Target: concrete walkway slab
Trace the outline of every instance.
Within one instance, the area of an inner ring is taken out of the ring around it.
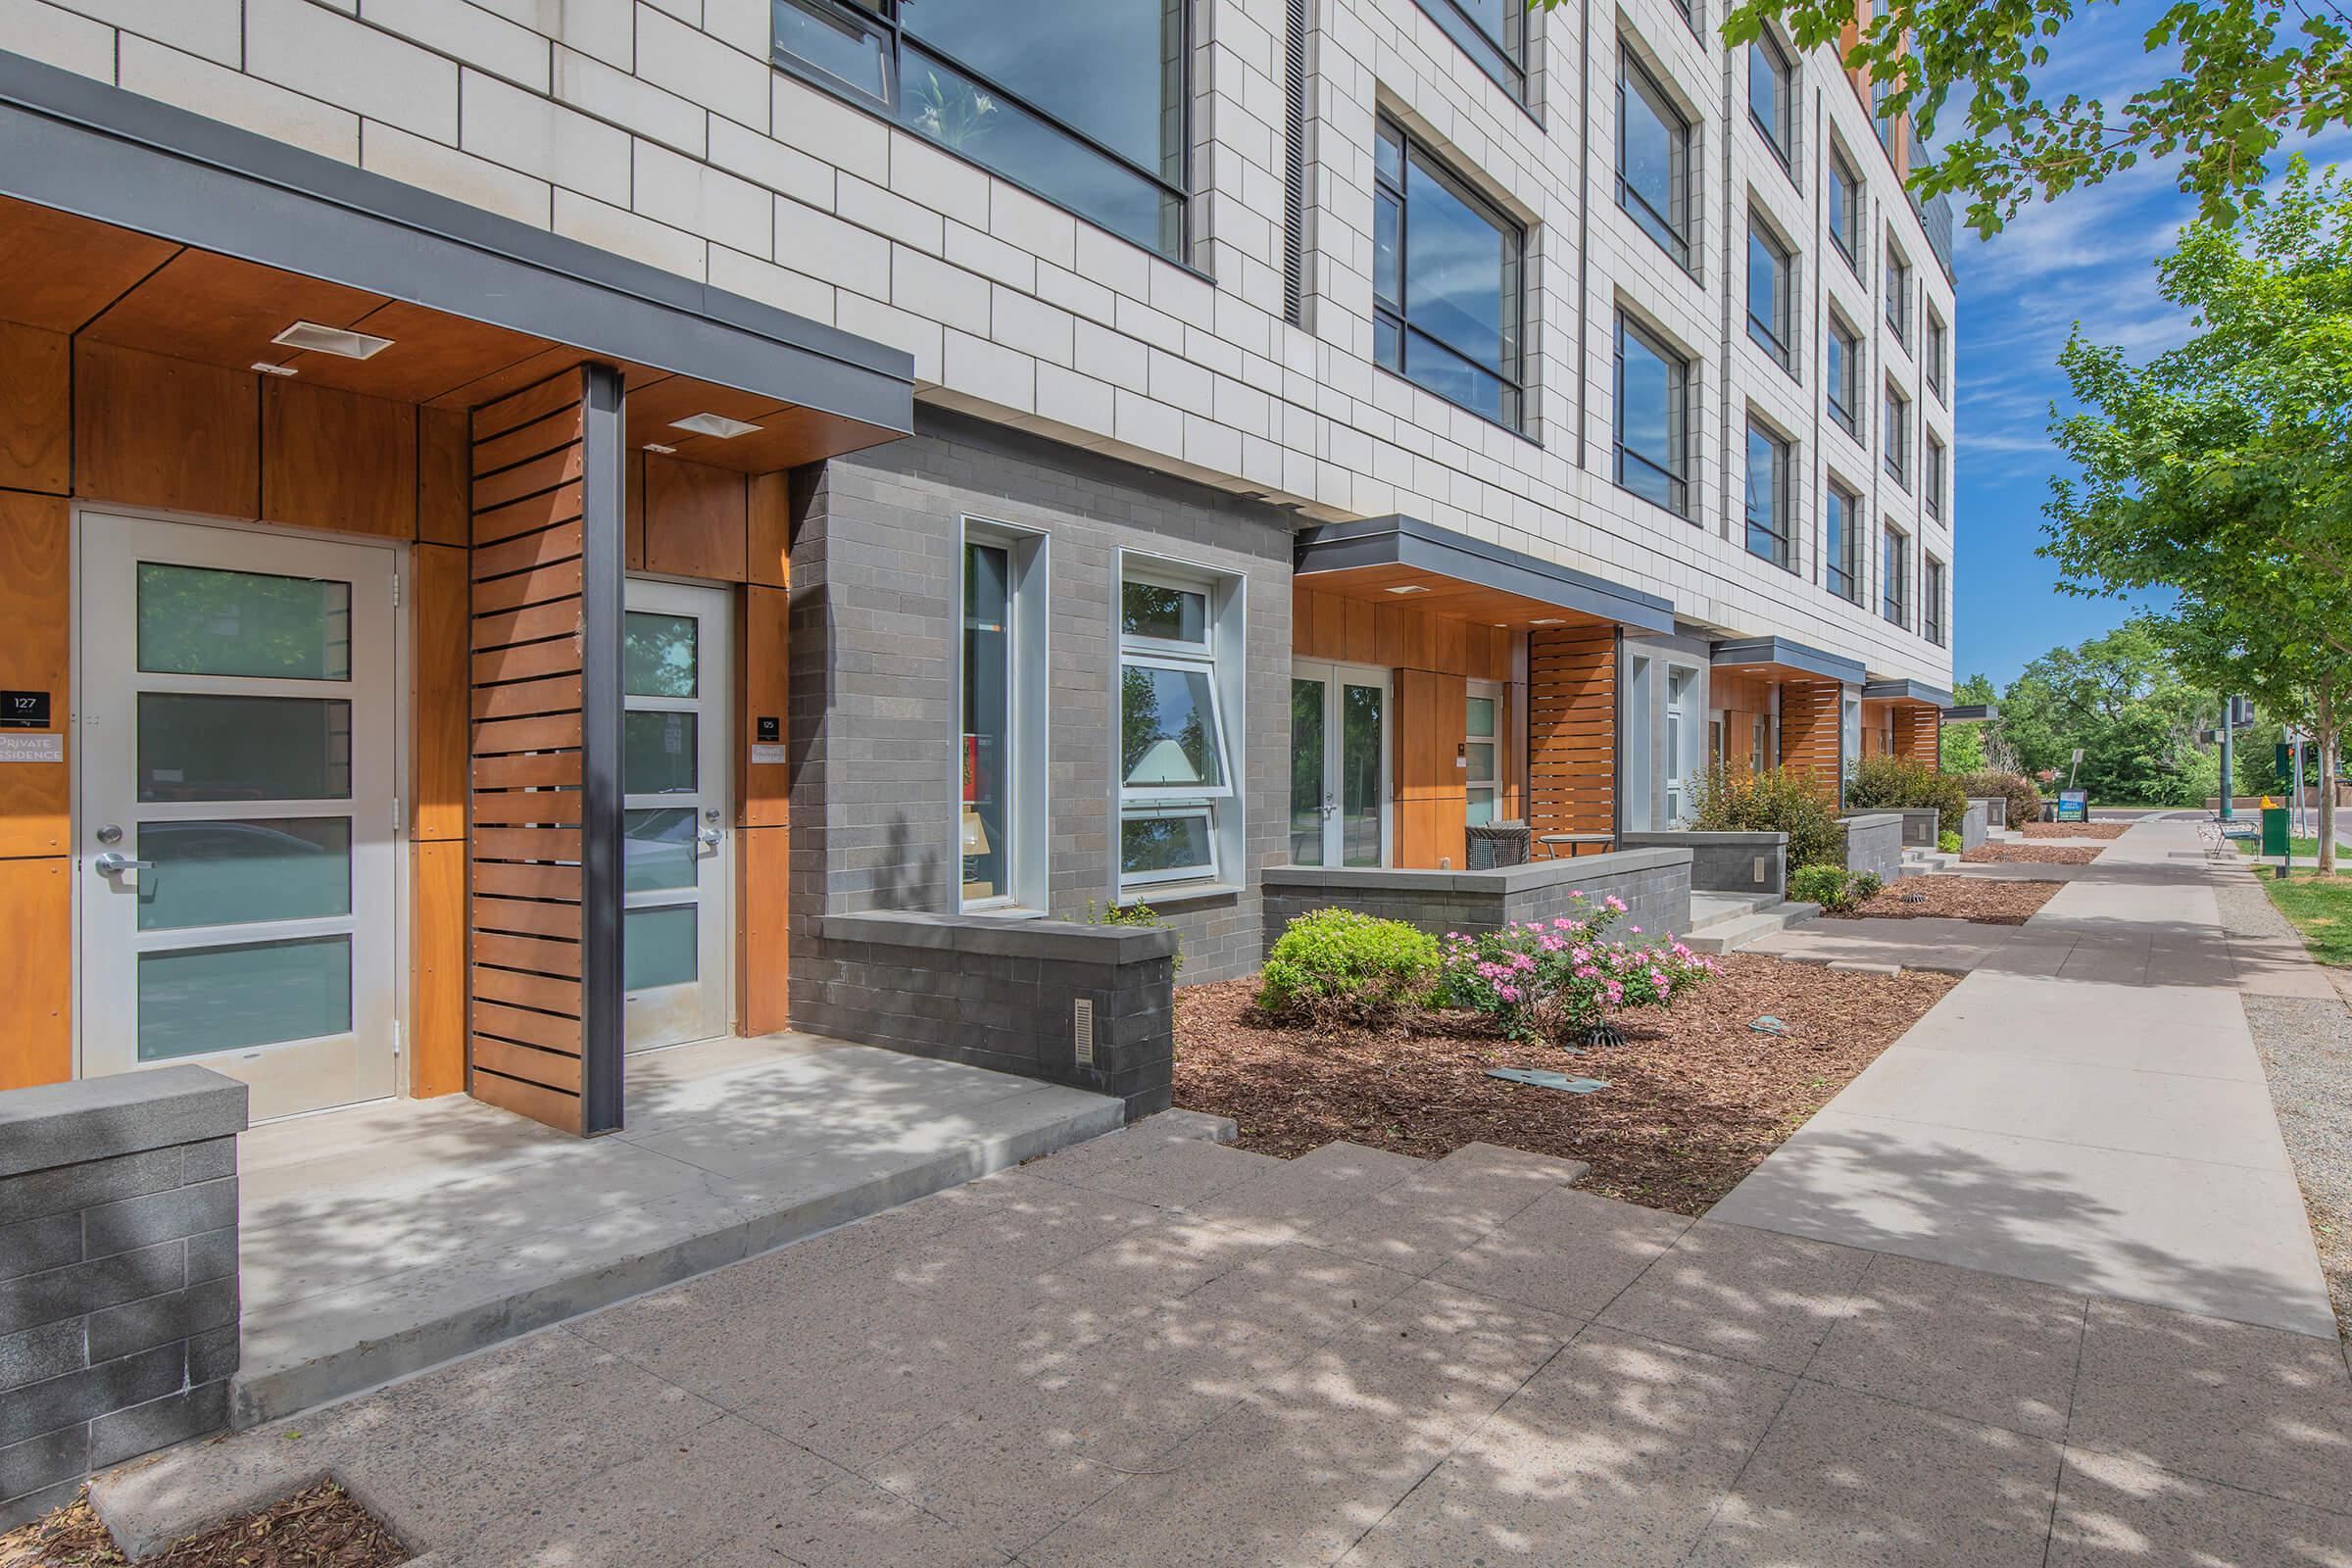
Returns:
[[[323,1475],[337,1478],[418,1552],[417,1568],[990,1564],[1401,1568],[1471,1564],[1740,1565],[2143,1563],[2335,1564],[2352,1560],[2352,1377],[2337,1344],[1650,1210],[1565,1190],[1577,1166],[1473,1148],[1430,1164],[1338,1145],[1291,1164],[1130,1130],[659,1291],[299,1418],[140,1461],[96,1482],[93,1501],[133,1554]]]
[[[573,1139],[462,1097],[372,1105],[257,1127],[242,1139],[241,1231],[244,1362],[234,1384],[234,1420],[245,1427],[314,1405],[1118,1128],[1124,1116],[1116,1100],[960,1065],[804,1035],[722,1040],[631,1057],[624,1131],[599,1140]]]
[[[2227,874],[2177,853],[2200,844],[2193,822],[2141,821],[1991,953],[1906,1034],[1710,1212],[1711,1219],[2016,1276],[2071,1289],[2330,1338],[2335,1333],[2309,1225],[2238,996],[2243,973],[2221,925],[2212,877]]]

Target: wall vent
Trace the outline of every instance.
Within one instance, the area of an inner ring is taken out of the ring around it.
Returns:
[[[1083,997],[1073,1000],[1073,1036],[1076,1064],[1091,1068],[1095,1062],[1095,1033],[1094,1004],[1092,999]]]
[[[1284,86],[1285,166],[1283,254],[1285,319],[1293,325],[1304,326],[1304,298],[1305,147],[1307,113],[1307,61],[1308,0],[1287,0],[1286,53]]]

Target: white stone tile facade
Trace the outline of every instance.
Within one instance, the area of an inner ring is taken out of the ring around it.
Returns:
[[[1746,114],[1747,53],[1715,42],[1723,0],[1699,0],[1695,26],[1671,0],[1576,1],[1530,15],[1526,108],[1492,81],[1424,10],[1447,0],[1308,0],[1304,325],[1283,318],[1286,0],[1191,0],[1191,268],[1158,257],[768,63],[768,0],[0,0],[1,45],[906,349],[928,399],[1332,518],[1400,512],[1668,597],[1686,620],[1735,636],[1779,634],[1864,661],[1873,676],[1951,684],[1953,292],[1857,91],[1826,52],[1800,59],[1794,157],[1786,168]],[[1374,122],[1385,111],[1527,227],[1524,434],[1501,428],[1374,366],[1371,270]],[[1612,482],[1614,316],[1622,307],[1695,362],[1690,517],[1674,516]],[[1615,195],[1619,48],[1638,55],[1695,124],[1693,256],[1687,273],[1620,210]],[[1752,415],[1794,445],[1794,560],[1786,570],[1744,550],[1745,425]],[[1750,342],[1745,330],[1746,226],[1752,211],[1794,250],[1794,373]],[[1823,583],[1821,489],[1830,475],[1862,498],[1862,603],[1845,603]],[[1833,308],[1863,340],[1859,442],[1827,417],[1821,355]],[[1865,233],[1851,268],[1828,241],[1824,153],[1834,140],[1865,182]],[[1911,540],[1906,625],[1881,615],[1879,539],[1889,522]],[[1909,399],[1911,478],[1898,485],[1879,452],[1881,388],[1892,383]],[[1922,555],[1943,564],[1945,647],[1922,636]],[[1908,345],[1886,322],[1888,245],[1910,263]],[[1941,517],[1928,515],[1918,467],[1930,435],[1944,451]],[[1942,394],[1930,390],[1921,358],[1928,313],[1946,326]]]

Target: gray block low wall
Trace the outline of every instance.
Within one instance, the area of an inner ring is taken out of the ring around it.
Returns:
[[[1989,814],[1988,808],[1995,803],[1980,799],[1971,799],[1961,829],[1961,845],[1964,853],[1982,846],[1988,837]]]
[[[898,911],[822,915],[792,954],[795,1026],[839,1038],[1029,1077],[1121,1098],[1131,1120],[1168,1107],[1172,1097],[1174,962],[1179,939],[1174,930]],[[1083,1059],[1076,1026],[1079,1001],[1091,1004],[1091,1040]]]
[[[1979,807],[1983,809],[1987,828],[2006,828],[2008,801],[2006,795],[1990,797],[1971,798],[1972,805]]]
[[[1622,849],[1689,849],[1692,856],[1690,884],[1693,891],[1786,896],[1788,834],[1779,832],[1685,830],[1619,834],[1618,843]]]
[[[1403,920],[1433,934],[1493,930],[1514,921],[1547,920],[1573,911],[1575,891],[1593,904],[1613,894],[1628,905],[1628,914],[1616,933],[1636,942],[1683,931],[1689,923],[1693,853],[1689,847],[1637,849],[1475,872],[1374,868],[1277,866],[1262,872],[1268,950],[1293,918],[1316,909],[1345,906],[1376,917]]]
[[[0,1531],[70,1500],[87,1473],[227,1425],[229,1379],[239,1365],[236,1136],[247,1124],[247,1086],[201,1067],[178,1066],[0,1093]]]
[[[1845,867],[1852,873],[1872,872],[1889,884],[1901,874],[1904,819],[1900,812],[1890,811],[1849,815],[1838,820],[1846,841]]]
[[[1906,847],[1913,847],[1935,850],[1939,845],[1940,829],[1940,813],[1936,808],[1891,808],[1901,819],[1901,844]]]

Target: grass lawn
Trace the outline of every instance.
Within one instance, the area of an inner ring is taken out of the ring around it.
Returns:
[[[2318,841],[2316,837],[2293,837],[2290,841],[2293,858],[2301,862],[2316,862],[2318,851]],[[2253,856],[2260,853],[2260,838],[2239,838],[2231,840],[2242,855]]]
[[[2352,876],[2341,873],[2322,880],[2314,871],[2298,868],[2291,879],[2283,882],[2266,876],[2261,881],[2277,907],[2297,927],[2314,958],[2322,964],[2352,968]]]

